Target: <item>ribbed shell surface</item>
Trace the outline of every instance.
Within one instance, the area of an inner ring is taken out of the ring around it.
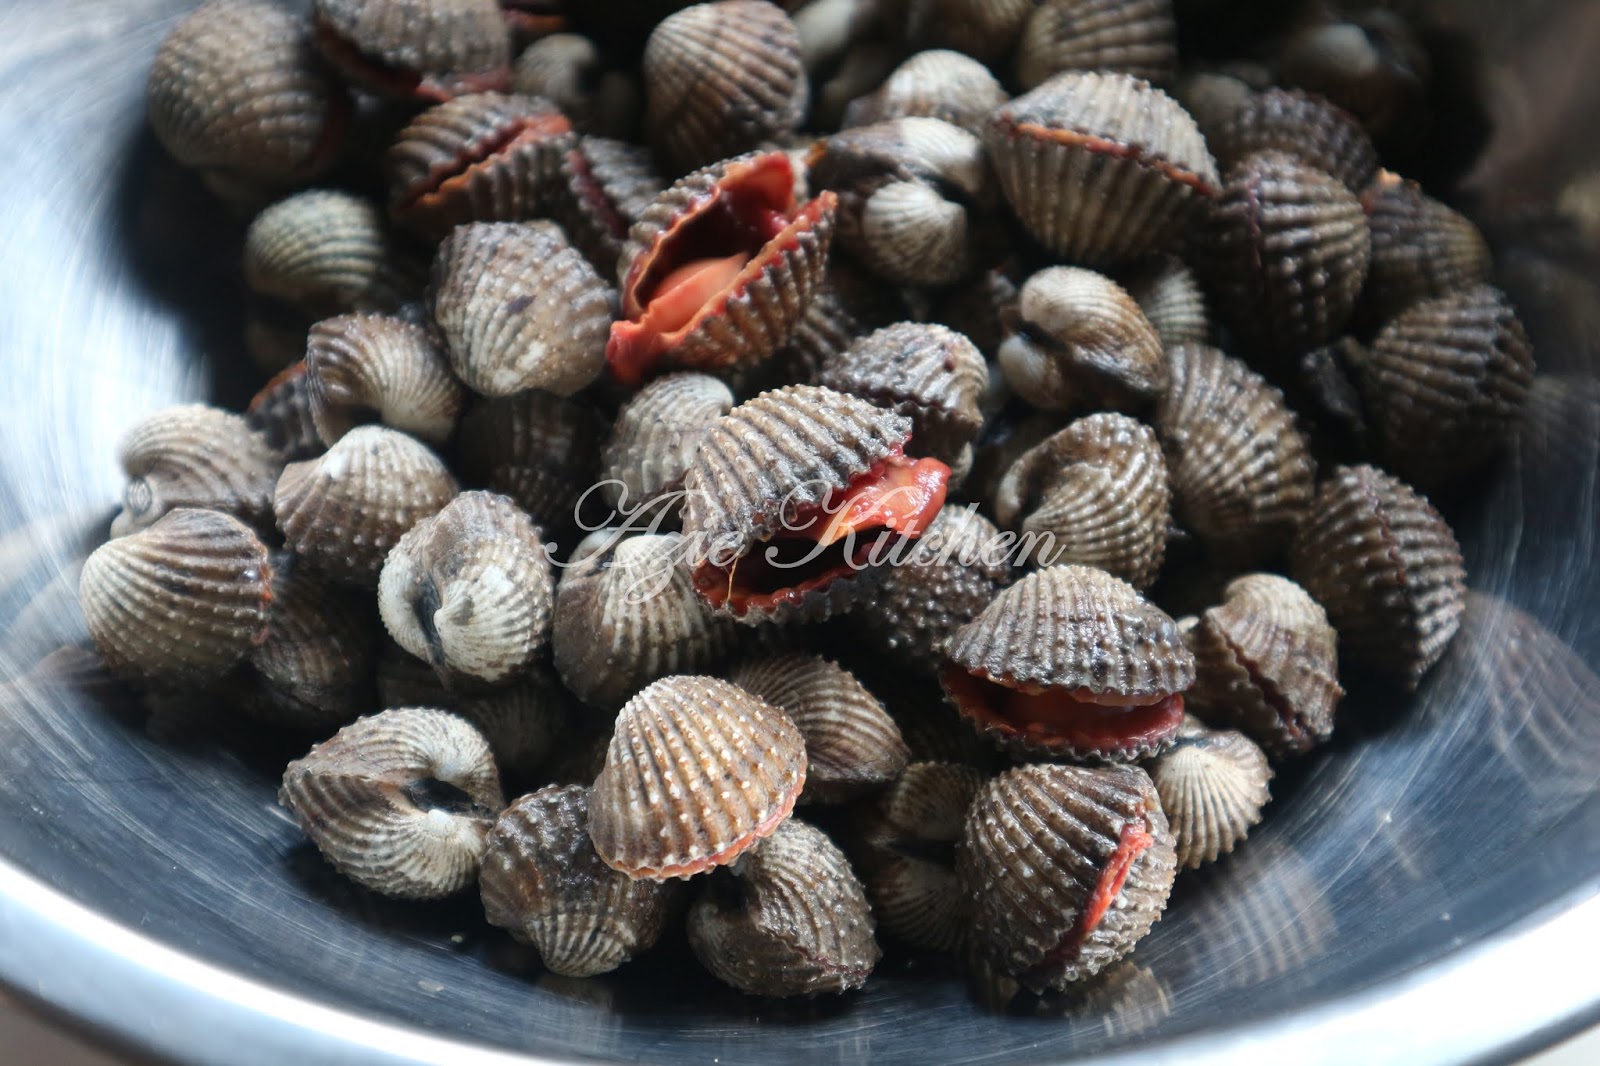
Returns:
[[[166,682],[195,686],[219,677],[266,637],[272,578],[267,549],[249,528],[233,517],[212,511],[178,507],[147,528],[101,545],[85,560],[79,580],[79,599],[90,636],[112,672],[127,680]]]
[[[1481,232],[1468,218],[1424,193],[1420,185],[1384,171],[1360,194],[1367,215],[1372,239],[1372,256],[1364,299],[1380,320],[1387,321],[1420,300],[1438,297],[1488,281],[1492,266],[1490,250]]]
[[[301,359],[276,375],[250,400],[244,415],[246,422],[266,440],[277,461],[288,462],[313,457],[324,449],[311,415],[311,405],[305,365]]]
[[[1178,866],[1193,869],[1231,852],[1261,819],[1263,807],[1271,799],[1268,784],[1273,775],[1263,751],[1243,734],[1232,730],[1210,730],[1191,716],[1181,728],[1173,747],[1150,763],[1148,769],[1175,839]]]
[[[975,134],[980,133],[991,111],[1006,101],[1009,94],[983,63],[960,52],[944,49],[929,49],[912,55],[894,69],[877,90],[852,102],[845,110],[843,126],[847,128],[866,125],[901,117],[926,117],[939,119]]]
[[[356,310],[392,311],[421,289],[420,271],[411,271],[408,257],[393,246],[379,208],[365,198],[341,191],[316,189],[298,193],[269,206],[254,218],[246,234],[242,265],[245,282],[255,292],[276,298],[311,315],[327,315]]]
[[[630,508],[679,489],[705,434],[736,405],[733,393],[725,383],[710,375],[692,372],[669,373],[647,384],[620,408],[602,457],[602,477],[621,484],[607,486],[608,496],[615,502],[624,497]]]
[[[562,158],[558,183],[550,207],[551,213],[604,278],[614,275],[629,229],[649,205],[663,190],[664,184],[654,166],[647,147],[599,136],[583,136]]]
[[[904,5],[905,32],[913,47],[957,49],[986,63],[998,63],[1013,48],[1037,0],[911,0]]]
[[[1207,138],[1221,170],[1226,171],[1256,152],[1283,152],[1339,180],[1349,191],[1360,193],[1379,171],[1379,158],[1371,140],[1357,118],[1322,97],[1299,90],[1273,87],[1249,94]]]
[[[352,719],[369,706],[380,635],[370,599],[359,591],[338,586],[305,567],[296,565],[292,556],[285,554],[273,566],[272,602],[266,639],[249,653],[249,663],[271,690],[261,709],[276,723],[323,734]]]
[[[123,508],[112,522],[111,532],[114,537],[145,528],[176,507],[193,507],[229,513],[254,524],[271,515],[271,496],[281,464],[265,438],[241,415],[200,404],[165,407],[135,424],[119,444],[119,460],[128,482],[124,490]]]
[[[1042,764],[1016,768],[987,783],[973,802],[957,857],[957,872],[971,904],[973,948],[1036,992],[1092,976],[1128,953],[1162,915],[1176,874],[1175,842],[1154,786],[1144,771],[1133,767],[1088,768]],[[1148,834],[1153,840],[1133,861],[1123,885],[1103,915],[1077,946],[1071,944],[1080,916],[1117,851],[1126,826]]]
[[[594,484],[599,451],[608,431],[606,420],[590,404],[535,389],[474,405],[463,418],[458,436],[457,459],[463,476],[510,497],[548,531],[566,529],[574,523],[574,511],[583,493]]]
[[[1177,70],[1177,32],[1172,0],[1048,0],[1033,11],[1022,31],[1015,59],[1016,78],[1024,89],[1033,89],[1057,74],[1068,71],[1118,72],[1161,84],[1172,80]]]
[[[632,877],[659,880],[686,877],[730,862],[776,830],[789,815],[806,779],[807,763],[803,736],[781,711],[725,681],[707,677],[680,675],[659,680],[636,694],[619,712],[604,768],[595,782],[590,807],[590,835],[602,860]]]
[[[1211,340],[1212,326],[1205,299],[1198,279],[1190,268],[1176,257],[1165,257],[1156,265],[1130,278],[1125,287],[1157,334],[1164,349],[1187,343],[1205,344]]]
[[[474,91],[507,88],[510,80],[511,43],[509,30],[496,0],[312,0],[314,19],[339,39],[340,45],[324,49],[330,60],[350,78],[378,91],[394,93],[399,87],[386,76],[390,73],[419,76],[418,84],[407,86],[407,95],[439,101]],[[384,76],[374,78],[369,67],[376,63]],[[360,56],[354,63],[343,47],[351,48]]]
[[[308,336],[305,360],[312,417],[322,442],[329,445],[374,414],[380,422],[434,444],[443,444],[452,436],[466,400],[464,389],[452,373],[443,353],[425,328],[397,318],[366,314],[340,316],[314,324]]]

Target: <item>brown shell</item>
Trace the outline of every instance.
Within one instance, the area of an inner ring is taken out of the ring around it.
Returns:
[[[909,751],[898,729],[881,704],[849,671],[819,656],[791,653],[746,660],[727,674],[730,681],[786,713],[805,738],[808,764],[807,782],[800,802],[839,803],[893,781],[909,762]]]
[[[946,49],[931,49],[914,54],[894,69],[875,92],[852,101],[844,112],[844,128],[869,125],[901,117],[926,117],[938,119],[979,135],[991,111],[1009,99],[1006,90],[983,63],[963,53]]]
[[[604,768],[594,783],[590,811],[590,835],[603,861],[633,878],[683,879],[730,862],[774,832],[789,815],[806,779],[807,763],[803,736],[783,713],[726,681],[700,676],[674,676],[657,681],[636,694],[619,712]]]
[[[507,88],[510,80],[511,34],[496,0],[313,0],[312,9],[318,44],[331,65],[356,84],[384,95],[421,100],[444,101],[463,94]]]
[[[995,64],[1009,53],[1020,35],[1037,0],[909,0],[904,4],[906,36],[915,48],[954,48],[986,63]]]
[[[1385,170],[1360,194],[1371,232],[1372,254],[1364,300],[1379,320],[1388,321],[1414,303],[1488,281],[1492,266],[1490,250],[1481,232],[1468,218],[1425,194],[1417,183],[1404,180]]]
[[[1031,13],[1018,42],[1015,60],[1016,78],[1024,89],[1034,89],[1055,75],[1067,71],[1119,72],[1160,84],[1174,79],[1177,67],[1177,32],[1172,0],[1047,0]]]
[[[513,70],[513,87],[517,92],[546,98],[568,115],[579,129],[607,137],[625,137],[631,134],[640,114],[641,96],[636,78],[628,71],[607,68],[602,50],[590,38],[574,33],[552,33],[529,44],[517,57]]]
[[[681,173],[753,149],[772,136],[797,127],[806,109],[807,82],[800,56],[800,38],[793,23],[780,7],[757,0],[721,0],[693,5],[662,20],[650,34],[642,60],[642,78],[646,92],[646,125],[664,158]]]
[[[1489,285],[1477,285],[1415,304],[1388,323],[1376,337],[1360,374],[1366,408],[1388,467],[1426,491],[1458,481],[1500,453],[1515,437],[1532,382],[1535,367],[1527,335],[1505,295]]]
[[[168,33],[157,52],[146,84],[146,110],[153,132],[172,155],[185,165],[229,172],[244,180],[279,185],[310,179],[337,154],[349,105],[344,89],[330,79],[319,64],[306,21],[272,0],[212,0],[193,10]]]
[[[1242,733],[1231,730],[1212,730],[1191,716],[1185,720],[1174,746],[1147,767],[1175,838],[1178,866],[1193,869],[1231,852],[1262,818],[1262,810],[1271,797],[1268,784],[1273,774],[1261,749]]]
[[[965,336],[939,324],[903,322],[882,328],[854,342],[849,349],[823,362],[814,381],[819,385],[863,398],[912,419],[912,438],[919,453],[937,458],[954,468],[971,465],[971,446],[984,425],[981,403],[988,389],[988,368],[980,352]]]
[[[1188,68],[1173,85],[1172,94],[1191,115],[1207,140],[1208,146],[1236,111],[1255,91],[1248,81],[1238,76],[1236,71],[1203,68]]]
[[[570,121],[548,101],[535,97],[494,93],[476,93],[457,97],[422,112],[400,132],[384,158],[390,213],[400,225],[434,240],[443,239],[458,224],[475,221],[520,221],[544,215],[552,202],[561,160],[577,142]]]
[[[617,707],[649,683],[665,676],[708,669],[733,650],[738,638],[731,620],[715,613],[700,601],[683,560],[684,541],[677,533],[625,537],[619,529],[598,550],[563,570],[557,594],[553,647],[556,667],[569,687],[586,702],[605,709]]]
[[[1459,545],[1447,523],[1425,498],[1399,479],[1368,465],[1336,469],[1321,488],[1292,545],[1290,573],[1322,605],[1339,636],[1339,653],[1346,660],[1377,672],[1413,691],[1441,656],[1458,629],[1464,608],[1465,574]]]
[[[272,578],[267,549],[250,529],[235,518],[213,511],[178,507],[147,528],[101,545],[85,560],[78,584],[79,599],[91,638],[110,669],[125,680],[163,682],[195,687],[219,677],[266,638]]]
[[[614,277],[630,227],[663,190],[664,183],[657,174],[647,147],[597,136],[584,136],[564,154],[550,207],[551,214],[604,277]]]
[[[278,461],[287,462],[313,457],[325,450],[312,418],[310,393],[305,364],[301,359],[276,375],[252,398],[245,411],[245,421],[262,436]]]
[[[291,550],[335,580],[374,585],[390,548],[417,522],[439,511],[457,494],[458,486],[446,467],[425,445],[398,431],[371,425],[351,430],[319,458],[287,465],[277,483],[274,504],[278,526]]]
[[[1097,409],[1142,411],[1160,398],[1169,383],[1161,339],[1131,295],[1110,279],[1084,268],[1056,266],[1035,273],[1021,288],[1016,327],[998,351],[998,362],[1013,392],[1032,405],[1043,410]]]
[[[193,507],[226,512],[255,525],[271,514],[273,488],[281,465],[267,441],[240,415],[202,404],[168,407],[143,418],[125,434],[119,447],[119,461],[128,480],[123,493],[123,507],[110,526],[114,538],[145,528],[176,507]]]
[[[1277,81],[1321,94],[1358,117],[1386,155],[1415,155],[1422,144],[1432,146],[1430,85],[1434,60],[1408,16],[1395,9],[1371,8],[1346,11],[1355,17],[1343,21],[1335,14],[1306,20],[1302,28],[1276,43],[1273,57]]]
[[[547,970],[569,977],[589,977],[611,971],[654,944],[672,916],[676,885],[631,879],[605,865],[595,852],[588,833],[589,788],[582,786],[548,787],[518,799],[502,813],[490,832],[478,885],[488,923],[508,930],[515,939],[535,946]]]
[[[1040,567],[1067,562],[1099,567],[1143,590],[1153,584],[1162,564],[1170,519],[1170,491],[1160,445],[1153,430],[1124,415],[1106,413],[1084,417],[1025,453],[1005,475],[997,491],[995,515],[1004,526],[1037,539],[1025,556]]]
[[[1168,247],[1188,225],[1198,205],[1216,194],[1220,181],[1214,162],[1193,119],[1170,97],[1141,80],[1125,74],[1066,73],[995,110],[984,133],[999,183],[1016,216],[1035,239],[1063,258],[1087,265],[1133,260]]]
[[[697,959],[719,979],[747,994],[770,996],[812,996],[849,991],[863,986],[881,955],[874,937],[875,927],[865,893],[844,855],[822,831],[792,819],[727,869],[712,874],[688,915],[689,943]]]
[[[1192,247],[1194,258],[1211,287],[1224,320],[1249,344],[1280,361],[1336,338],[1351,316],[1366,280],[1371,244],[1365,215],[1356,196],[1337,179],[1279,151],[1252,155],[1229,170],[1222,193],[1210,209]]]
[[[1280,392],[1238,360],[1203,345],[1182,345],[1167,352],[1172,385],[1157,411],[1155,427],[1165,449],[1177,520],[1213,552],[1235,561],[1267,558],[1283,548],[1314,494],[1315,465]]]
[[[437,899],[457,892],[476,880],[490,828],[504,803],[497,770],[485,739],[466,721],[443,711],[409,708],[385,711],[356,721],[287,766],[278,797],[324,856],[340,872],[362,886],[401,899]]]
[[[555,223],[474,223],[457,227],[441,246],[433,270],[433,312],[456,373],[468,387],[487,397],[504,397],[533,388],[567,397],[593,382],[604,369],[605,350],[612,317],[612,292]]]
[[[941,295],[940,301],[932,310],[937,321],[967,336],[989,360],[993,360],[1006,334],[1008,323],[1014,320],[1019,299],[1019,282],[1003,269],[990,269],[975,279]],[[1003,387],[1002,379],[991,383],[992,388]]]
[[[1358,119],[1320,96],[1298,90],[1274,87],[1248,94],[1207,139],[1221,169],[1225,172],[1257,152],[1283,152],[1339,181],[1351,192],[1360,193],[1379,171],[1379,155]]]
[[[444,444],[453,434],[465,401],[465,393],[427,329],[396,318],[365,314],[340,316],[317,323],[310,331],[305,359],[312,419],[323,442],[331,445],[357,425],[375,420],[434,444]]]
[[[973,950],[1037,993],[1089,977],[1126,955],[1162,915],[1176,874],[1174,839],[1153,784],[1143,770],[1126,766],[1091,768],[1042,764],[1016,768],[987,783],[973,803],[957,855],[957,873],[970,901]],[[1115,887],[1115,894],[1102,914],[1089,925],[1098,892]],[[1144,845],[1125,866],[1119,887],[1117,864],[1126,847]]]
[[[336,190],[308,190],[281,200],[258,213],[246,233],[242,267],[246,283],[254,292],[277,299],[315,318],[351,311],[392,311],[421,290],[423,271],[391,238],[380,210],[365,198]]]
[[[591,405],[535,390],[475,404],[463,418],[458,436],[457,457],[462,476],[511,498],[546,530],[566,530],[573,524],[576,507],[595,481],[599,451],[607,433],[607,423]]]
[[[1205,344],[1212,340],[1212,324],[1199,281],[1192,270],[1176,256],[1166,256],[1128,278],[1125,287],[1157,334],[1164,349],[1187,343]]]
[[[601,460],[609,500],[631,510],[661,496],[678,492],[703,436],[736,405],[732,391],[719,379],[700,373],[678,372],[658,378],[646,385],[619,410]],[[642,513],[654,517],[655,507]],[[672,500],[674,511],[679,501]]]
[[[1321,606],[1303,588],[1278,575],[1259,573],[1236,578],[1224,589],[1224,603],[1208,609],[1184,636],[1197,661],[1197,678],[1188,696],[1190,709],[1210,724],[1240,729],[1276,759],[1303,753],[1327,740],[1335,727],[1335,711],[1344,691],[1338,683],[1337,636]]]

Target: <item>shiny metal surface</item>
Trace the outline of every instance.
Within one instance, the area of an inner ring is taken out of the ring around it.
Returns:
[[[607,980],[556,980],[482,922],[472,899],[427,908],[374,900],[333,876],[274,804],[275,774],[290,755],[211,707],[202,721],[146,714],[117,692],[79,685],[64,647],[85,642],[73,592],[78,561],[102,537],[119,489],[114,446],[128,423],[159,405],[203,396],[238,405],[251,379],[238,346],[236,277],[216,264],[237,229],[155,150],[140,124],[143,71],[182,0],[11,0],[0,13],[0,143],[8,147],[7,193],[0,200],[0,427],[0,983],[116,1044],[179,1062],[500,1063],[577,1058],[661,1062],[1034,1061],[1454,1063],[1506,1057],[1551,1041],[1600,1015],[1600,792],[1600,379],[1600,259],[1586,233],[1600,233],[1599,143],[1563,131],[1593,128],[1595,88],[1577,75],[1600,53],[1600,17],[1590,4],[1480,4],[1477,31],[1500,53],[1492,73],[1500,135],[1468,188],[1501,253],[1501,281],[1524,308],[1542,366],[1537,409],[1515,455],[1476,498],[1447,503],[1468,551],[1473,597],[1462,635],[1414,702],[1355,692],[1334,745],[1279,777],[1266,825],[1231,861],[1181,882],[1170,912],[1113,980],[1083,999],[1019,1017],[986,1013],[937,965],[894,963],[862,994],[839,1001],[774,1005],[741,999],[668,951]]]

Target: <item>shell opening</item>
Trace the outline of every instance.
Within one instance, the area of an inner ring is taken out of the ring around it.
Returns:
[[[1094,155],[1129,161],[1143,168],[1156,170],[1170,180],[1191,187],[1198,196],[1211,198],[1219,194],[1218,188],[1194,172],[1165,160],[1149,155],[1137,146],[1125,144],[1069,129],[1057,129],[1034,123],[1006,120],[1004,124],[1006,136],[1052,141],[1059,144],[1079,147]]]
[[[433,206],[467,184],[478,174],[488,169],[499,159],[510,155],[523,146],[571,132],[571,122],[558,112],[550,111],[545,113],[519,116],[474,141],[464,144],[454,156],[431,170],[398,207],[402,210]]]
[[[626,237],[629,227],[629,223],[601,181],[595,176],[587,155],[582,149],[575,147],[567,152],[566,163],[574,191],[588,207],[590,218],[614,239],[620,242]]]
[[[1109,910],[1122,890],[1139,856],[1155,843],[1145,818],[1141,817],[1123,826],[1116,849],[1108,859],[1093,889],[1074,923],[1061,940],[1032,970],[1039,971],[1051,969],[1075,957]]]
[[[362,51],[356,43],[344,35],[324,17],[319,15],[313,19],[313,29],[317,45],[330,63],[370,86],[391,94],[441,103],[455,96],[478,92],[505,91],[510,87],[510,67],[488,72],[459,72],[452,74],[448,84],[419,71],[396,65]]]
[[[454,784],[432,777],[427,777],[405,783],[403,791],[407,801],[420,811],[427,812],[439,811],[448,814],[480,817],[490,813],[467,792]]]
[[[941,681],[962,714],[981,727],[991,727],[1047,748],[1109,755],[1134,751],[1144,746],[1157,744],[1174,735],[1183,722],[1184,698],[1180,693],[1133,696],[1094,692],[1086,688],[1070,689],[1008,683],[951,665],[941,670]]]

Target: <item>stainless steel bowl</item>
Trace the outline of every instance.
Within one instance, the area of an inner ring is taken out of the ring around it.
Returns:
[[[1590,3],[1453,4],[1488,52],[1495,141],[1464,190],[1498,245],[1501,278],[1527,317],[1541,365],[1538,408],[1514,455],[1473,497],[1447,503],[1468,551],[1473,595],[1462,635],[1414,701],[1353,697],[1336,743],[1282,776],[1268,821],[1237,856],[1181,883],[1170,911],[1114,981],[1052,1017],[995,1015],[976,1007],[954,975],[928,963],[894,963],[859,996],[797,1005],[745,1001],[674,958],[642,961],[610,980],[556,981],[483,923],[472,898],[429,908],[378,901],[333,877],[273,802],[276,773],[291,753],[235,727],[224,705],[197,722],[148,715],[122,696],[73,684],[55,649],[85,642],[74,594],[78,562],[103,535],[119,488],[115,443],[132,420],[163,404],[204,397],[240,404],[250,379],[238,350],[236,277],[217,261],[237,232],[155,148],[141,126],[142,82],[152,51],[184,0],[11,0],[0,12],[0,145],[6,145],[0,229],[0,682],[0,980],[15,994],[111,1043],[177,1062],[453,1063],[593,1059],[663,1062],[1034,1061],[1454,1063],[1502,1058],[1553,1040],[1600,1014],[1600,794],[1600,380],[1600,205],[1594,57],[1600,54],[1600,10]]]

